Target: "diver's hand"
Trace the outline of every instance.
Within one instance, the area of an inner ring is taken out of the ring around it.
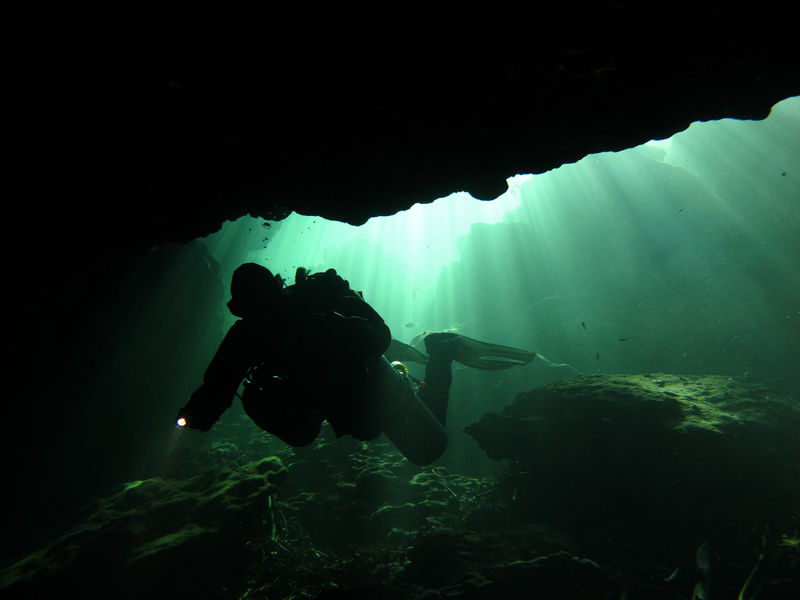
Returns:
[[[220,411],[213,401],[213,395],[204,384],[193,393],[188,403],[177,412],[176,421],[180,426],[205,432],[210,430],[213,425],[218,421],[224,409]]]
[[[188,404],[180,409],[176,417],[176,423],[180,426],[205,432],[209,431],[214,424],[218,419],[202,412],[192,411]]]

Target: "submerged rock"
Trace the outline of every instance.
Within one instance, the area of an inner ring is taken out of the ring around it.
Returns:
[[[681,376],[664,374],[583,376],[560,381],[518,396],[512,404],[498,413],[489,413],[465,429],[493,459],[512,459],[515,473],[513,496],[520,513],[566,525],[623,533],[628,542],[634,536],[689,535],[701,540],[732,519],[767,526],[771,520],[800,505],[800,447],[795,440],[800,427],[800,404],[791,398],[777,395],[740,379],[721,376]]]
[[[172,456],[185,479],[147,479],[124,484],[92,505],[74,526],[35,553],[0,571],[0,594],[5,597],[48,597],[70,592],[86,597],[141,598],[144,594],[173,598],[389,598],[394,600],[556,597],[595,598],[645,597],[654,600],[689,597],[698,580],[695,549],[711,548],[715,597],[736,597],[755,564],[761,564],[751,589],[796,588],[798,514],[781,520],[784,509],[798,506],[798,452],[789,436],[799,423],[794,402],[730,378],[650,376],[579,377],[521,395],[503,412],[486,416],[468,429],[492,457],[510,459],[508,469],[497,477],[477,478],[436,465],[421,467],[410,464],[384,439],[367,444],[326,433],[308,447],[285,449],[280,458],[253,460],[264,444],[213,439],[208,450]],[[773,536],[761,538],[765,527],[771,523]]]
[[[160,590],[161,597],[171,597],[178,589],[183,593],[207,588],[211,582],[237,581],[249,550],[245,541],[259,534],[267,536],[272,525],[270,507],[275,488],[286,477],[286,469],[276,457],[269,457],[232,469],[218,469],[184,480],[154,478],[127,483],[89,507],[83,520],[42,549],[16,562],[0,572],[0,588],[4,595],[14,593],[19,597],[43,597],[60,595],[66,589],[78,596],[102,591],[108,597],[123,598],[140,596],[143,591]],[[204,564],[213,565],[213,569],[203,569]]]

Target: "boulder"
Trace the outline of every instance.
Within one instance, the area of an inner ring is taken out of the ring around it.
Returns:
[[[603,531],[628,543],[640,537],[688,536],[699,541],[730,526],[730,522],[766,529],[800,504],[800,446],[796,442],[800,423],[800,404],[791,397],[778,395],[743,379],[716,375],[684,376],[659,373],[628,375],[590,375],[563,380],[517,396],[513,403],[499,412],[485,414],[478,422],[464,428],[493,459],[512,459],[511,495],[520,518],[545,520],[573,529]]]

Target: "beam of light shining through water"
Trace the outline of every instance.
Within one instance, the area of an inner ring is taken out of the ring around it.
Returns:
[[[432,301],[431,292],[442,269],[459,258],[456,241],[467,233],[475,222],[498,223],[505,213],[519,206],[519,184],[525,177],[510,179],[509,191],[495,201],[485,202],[474,199],[466,193],[458,193],[426,205],[415,205],[390,217],[375,217],[358,227],[293,213],[283,221],[265,229],[254,219],[244,218],[234,223],[227,223],[221,232],[209,240],[212,251],[226,266],[225,273],[230,272],[242,262],[252,261],[261,264],[291,280],[297,266],[305,266],[315,273],[332,267],[350,281],[352,287],[363,291],[367,299],[385,318],[399,339],[416,328],[402,326],[422,319],[418,309]],[[239,245],[230,240],[238,238],[250,238],[249,242]],[[269,237],[265,244],[257,245],[258,237]]]
[[[626,372],[757,373],[768,379],[786,375],[786,357],[799,358],[800,329],[800,98],[780,102],[766,121],[726,120],[694,124],[667,140],[654,141],[626,151],[598,154],[540,175],[511,178],[509,192],[493,202],[479,202],[459,193],[388,217],[373,218],[360,227],[295,214],[265,230],[253,219],[240,219],[206,241],[228,274],[242,261],[258,262],[290,279],[301,264],[317,272],[333,266],[384,316],[395,337],[407,342],[423,331],[448,329],[490,341],[534,349],[586,372]],[[545,376],[534,368],[499,376],[517,378],[520,391],[539,384]],[[253,243],[264,232],[269,240]]]

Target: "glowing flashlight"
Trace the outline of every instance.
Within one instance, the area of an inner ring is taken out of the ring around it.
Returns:
[[[178,427],[185,427],[187,424],[187,420],[183,417],[181,417],[177,419],[176,423]]]

